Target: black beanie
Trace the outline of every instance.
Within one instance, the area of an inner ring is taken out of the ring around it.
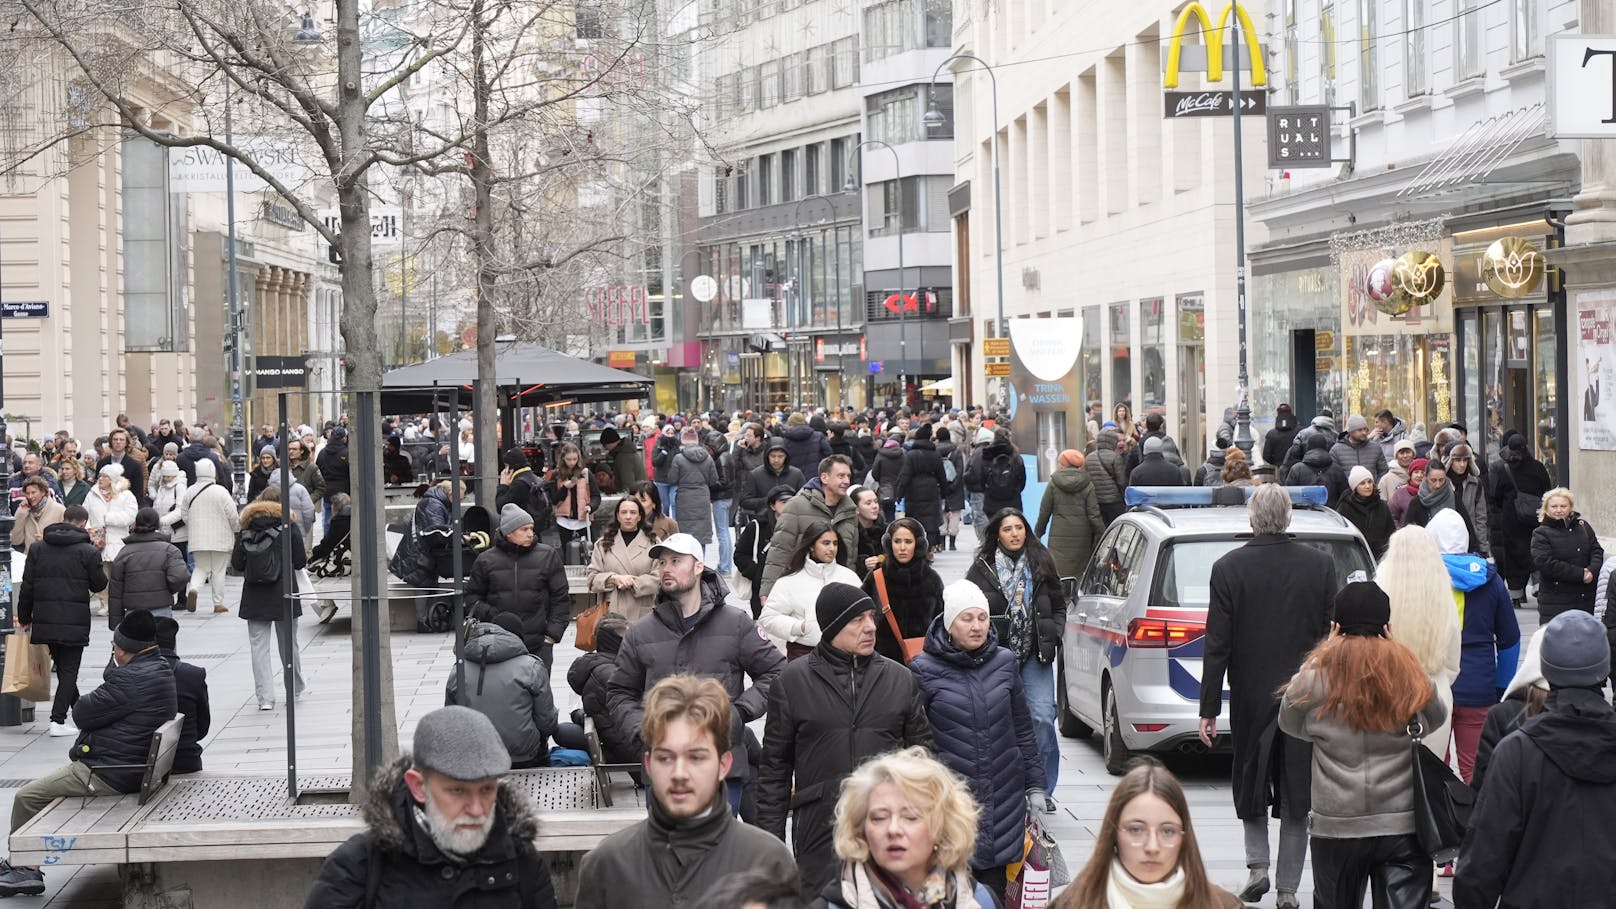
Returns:
[[[154,508],[147,506],[138,510],[131,528],[133,533],[153,533],[160,529],[160,516]]]
[[[859,614],[876,609],[876,604],[870,596],[858,587],[844,583],[832,582],[821,589],[816,602],[816,614],[823,642],[828,642]]]
[[[527,456],[523,450],[519,447],[512,447],[506,451],[502,457],[502,464],[513,469],[517,469],[530,466]]]
[[[523,626],[521,616],[506,610],[492,617],[489,622],[520,638],[523,634]]]
[[[155,619],[148,610],[138,609],[129,612],[118,625],[114,632],[114,642],[119,649],[129,653],[137,653],[155,646],[156,636]]]
[[[1334,602],[1334,621],[1338,624],[1343,635],[1382,636],[1390,618],[1389,598],[1378,583],[1370,581],[1349,583],[1337,593]]]
[[[154,624],[155,643],[162,649],[171,650],[177,650],[177,637],[180,627],[177,621],[169,617],[157,618]]]

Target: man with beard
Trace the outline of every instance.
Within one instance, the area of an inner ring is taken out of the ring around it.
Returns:
[[[304,906],[308,909],[386,906],[390,909],[473,907],[554,909],[556,901],[547,865],[533,844],[539,825],[529,801],[500,780],[511,768],[510,756],[492,723],[475,709],[450,705],[423,716],[415,732],[412,755],[403,756],[379,774],[370,788],[366,831],[352,837],[328,856]]]
[[[732,700],[730,735],[732,763],[725,774],[730,809],[739,810],[744,783],[752,773],[744,743],[744,725],[764,715],[770,686],[785,664],[785,658],[746,612],[725,606],[726,589],[716,573],[703,564],[703,547],[693,536],[677,532],[649,551],[657,566],[659,590],[652,612],[631,625],[619,650],[616,668],[609,686],[608,707],[620,729],[640,730],[645,713],[644,696],[659,680],[677,673],[692,673],[717,680]],[[753,684],[744,687],[747,676]]]
[[[663,678],[645,696],[641,734],[646,747],[643,761],[651,795],[647,820],[612,835],[584,857],[580,867],[577,909],[662,909],[669,905],[704,905],[701,896],[728,875],[755,869],[768,872],[773,879],[792,879],[797,867],[783,844],[763,831],[736,821],[726,807],[724,778],[731,768],[731,702],[722,685],[712,679],[680,674]]]

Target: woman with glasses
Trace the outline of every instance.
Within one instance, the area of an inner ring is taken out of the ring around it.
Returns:
[[[1194,833],[1184,791],[1175,777],[1153,758],[1141,757],[1118,783],[1109,802],[1088,863],[1072,883],[1052,905],[1052,909],[1222,909],[1232,909],[1241,905],[1231,894],[1213,885],[1208,878]]]

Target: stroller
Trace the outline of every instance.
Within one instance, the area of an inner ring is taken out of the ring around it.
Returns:
[[[431,562],[438,578],[448,581],[445,587],[463,583],[479,553],[486,549],[492,539],[493,521],[489,511],[479,506],[467,506],[461,512],[461,574],[456,578],[453,565],[454,553],[453,543],[447,531],[428,531],[421,534],[420,544],[425,558]],[[453,593],[417,601],[417,633],[441,633],[453,629]],[[473,538],[469,543],[466,539],[467,535]]]

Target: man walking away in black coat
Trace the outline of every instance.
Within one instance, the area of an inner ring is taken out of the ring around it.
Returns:
[[[109,768],[145,764],[154,732],[177,714],[174,675],[157,650],[153,617],[147,612],[135,612],[126,617],[113,634],[113,666],[106,671],[104,684],[84,695],[73,708],[74,721],[80,731],[67,764],[21,787],[13,799],[10,831],[14,833],[56,799],[138,793],[143,778],[141,771]],[[0,897],[44,894],[45,886],[42,871],[0,862]]]
[[[1128,481],[1129,487],[1181,486],[1185,485],[1182,472],[1174,465],[1166,461],[1163,451],[1163,439],[1159,436],[1146,436],[1142,446],[1144,453],[1137,466],[1129,474]]]
[[[1496,745],[1462,845],[1453,894],[1455,905],[1465,907],[1607,906],[1616,887],[1616,864],[1608,860],[1616,843],[1610,819],[1616,812],[1616,716],[1602,691],[1612,665],[1606,631],[1598,619],[1578,609],[1555,616],[1542,630],[1541,669],[1550,691],[1544,710]]]
[[[761,830],[738,822],[726,808],[724,779],[731,766],[731,703],[722,685],[710,678],[681,674],[663,678],[645,696],[642,728],[646,749],[644,767],[649,784],[648,819],[612,835],[584,857],[580,867],[577,909],[665,909],[668,905],[713,905],[702,898],[713,885],[730,875],[758,868],[784,880],[796,876],[796,867],[784,845]]]
[[[205,668],[182,661],[177,652],[177,637],[180,627],[177,621],[169,617],[162,617],[155,620],[156,641],[160,653],[174,672],[178,711],[185,717],[173,767],[174,773],[193,773],[203,770],[200,740],[208,734],[211,724],[211,715]]]
[[[935,751],[933,736],[917,683],[907,667],[875,653],[877,604],[866,592],[850,585],[831,582],[819,593],[815,612],[823,635],[820,644],[807,656],[787,665],[770,694],[759,786],[759,826],[784,841],[787,813],[792,815],[792,846],[804,881],[812,893],[820,891],[837,875],[838,863],[832,840],[835,809],[842,781],[866,758],[919,744]]]
[[[151,610],[157,617],[171,615],[176,598],[187,589],[191,575],[181,552],[160,529],[159,517],[155,509],[148,506],[139,509],[130,532],[112,565],[109,576],[109,626],[114,628],[128,611]]]
[[[547,864],[534,845],[539,826],[532,803],[501,779],[511,770],[509,753],[489,719],[470,708],[449,705],[424,715],[416,729],[412,751],[381,771],[372,783],[364,812],[366,830],[350,838],[327,857],[305,903],[305,909],[350,909],[354,907],[387,907],[391,909],[555,909],[557,903]]]
[[[1273,484],[1258,485],[1247,504],[1254,538],[1212,565],[1200,701],[1200,738],[1210,749],[1218,736],[1216,720],[1223,708],[1225,675],[1230,679],[1229,711],[1234,754],[1232,789],[1236,812],[1244,824],[1248,881],[1238,895],[1244,902],[1255,902],[1270,889],[1268,820],[1271,810],[1281,821],[1277,875],[1277,907],[1295,909],[1307,846],[1307,820],[1310,808],[1311,746],[1278,730],[1280,700],[1276,692],[1297,670],[1306,655],[1330,630],[1334,596],[1339,586],[1335,566],[1326,554],[1287,535],[1293,507],[1284,488]]]
[[[84,649],[89,643],[91,615],[90,595],[107,589],[108,582],[99,550],[93,545],[87,531],[88,511],[81,505],[67,506],[62,522],[45,527],[41,540],[30,547],[18,596],[17,621],[22,631],[29,633],[32,644],[47,644],[57,677],[57,686],[50,713],[50,736],[76,735],[78,731],[67,723],[67,715],[79,698],[77,679]]]

